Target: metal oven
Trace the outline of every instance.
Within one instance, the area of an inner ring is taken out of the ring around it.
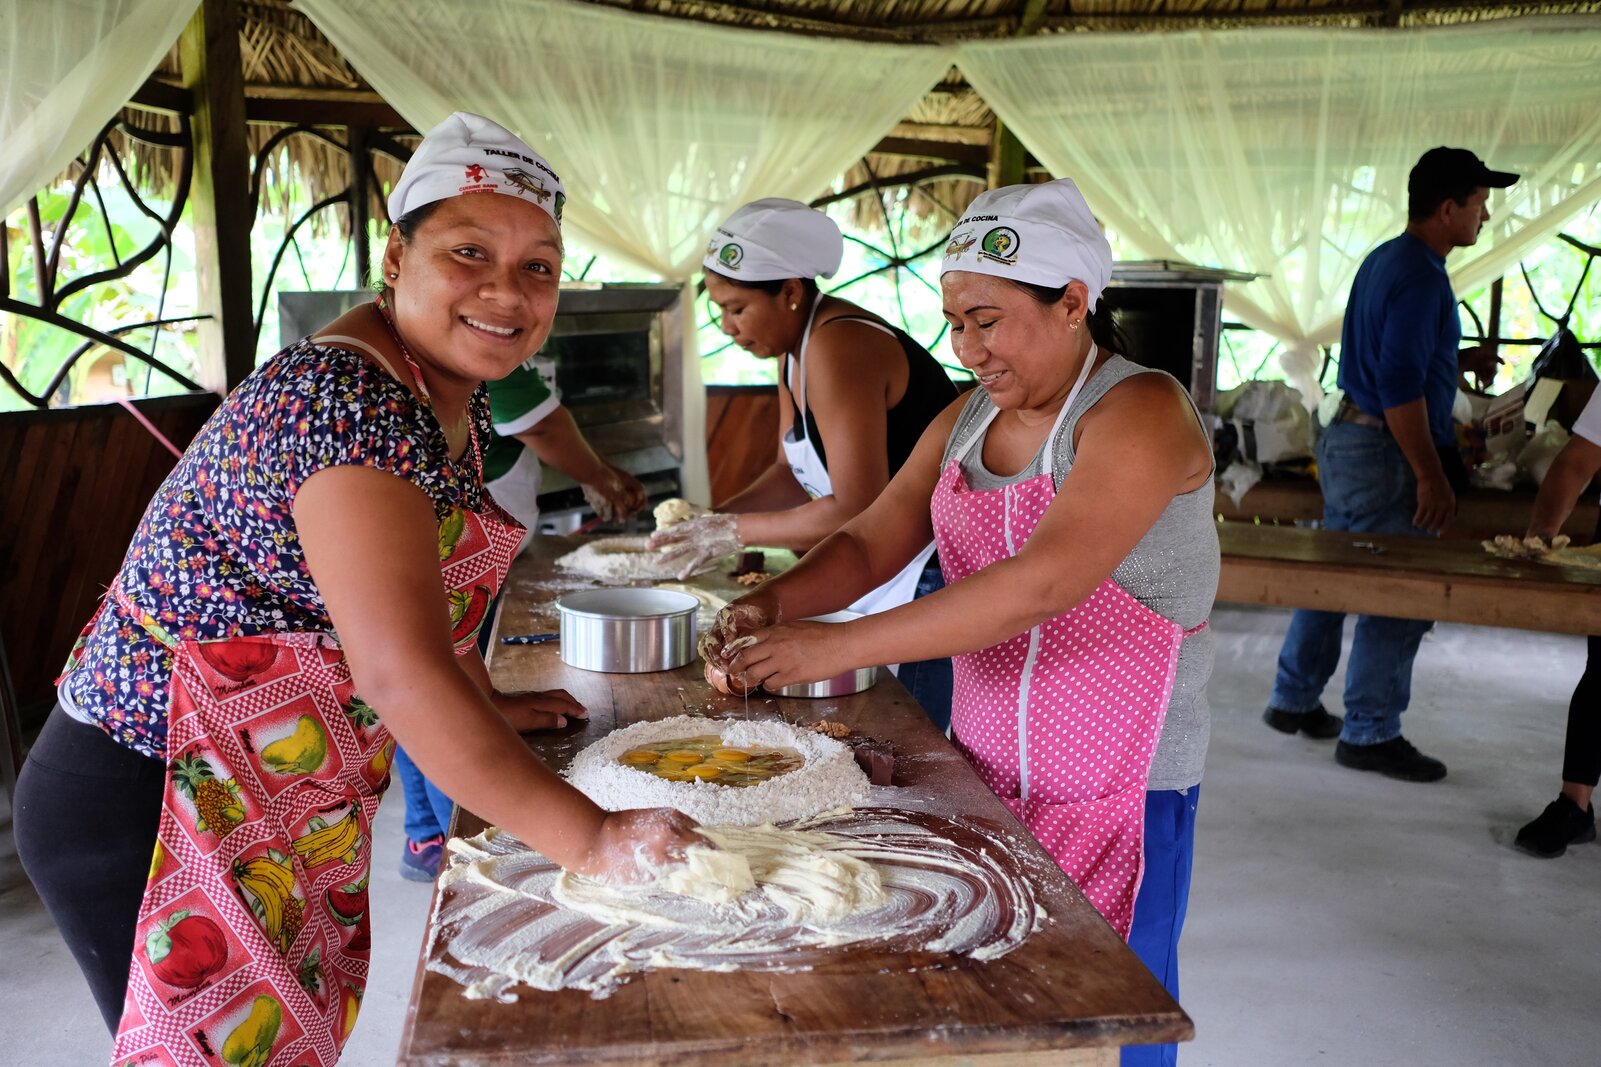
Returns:
[[[533,360],[598,453],[642,480],[653,502],[681,494],[684,450],[683,354],[687,314],[680,287],[668,285],[579,283],[564,284],[550,335]],[[307,335],[374,296],[366,289],[322,292],[288,292],[279,294],[280,337],[287,340]],[[546,468],[539,497],[541,532],[568,533],[593,517],[578,486],[566,474]],[[648,509],[636,522],[649,523]]]
[[[1116,262],[1104,297],[1129,337],[1134,362],[1166,371],[1186,385],[1200,410],[1208,412],[1216,411],[1216,370],[1221,329],[1224,281],[1252,281],[1257,275],[1172,261],[1161,260]]]

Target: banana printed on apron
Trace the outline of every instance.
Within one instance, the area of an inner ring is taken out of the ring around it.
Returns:
[[[118,585],[112,591],[122,610],[173,656],[166,741],[168,772],[154,855],[139,915],[124,1009],[113,1052],[113,1063],[181,1067],[333,1067],[354,1026],[366,986],[370,948],[369,890],[372,821],[387,784],[395,744],[371,707],[355,693],[347,662],[333,633],[303,632],[203,640],[174,638]],[[438,521],[438,552],[457,655],[476,655],[475,636],[527,530],[483,492],[478,511],[453,506]],[[419,366],[393,334],[425,404],[428,396]],[[481,447],[472,422],[467,467],[481,471]]]
[[[137,928],[127,997],[114,1051],[114,1064],[332,1067],[352,1030],[366,985],[370,952],[369,883],[372,821],[388,782],[394,743],[372,708],[355,693],[346,660],[332,633],[296,633],[208,641],[174,640],[117,589],[118,602],[175,655],[168,732],[168,777],[156,846]],[[476,654],[474,636],[525,532],[486,495],[481,513],[455,509],[440,524],[440,554],[459,655]]]

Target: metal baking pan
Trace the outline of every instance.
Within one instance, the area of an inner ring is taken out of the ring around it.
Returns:
[[[837,697],[861,692],[876,684],[879,667],[872,666],[858,669],[816,682],[782,687],[776,690],[776,695],[783,697],[814,698]],[[828,623],[847,622],[862,618],[861,612],[841,611],[805,620]]]
[[[567,665],[586,670],[613,673],[642,673],[674,669],[691,662],[696,656],[696,614],[701,602],[689,594],[646,588],[605,588],[566,594],[556,601],[560,622],[560,657]]]

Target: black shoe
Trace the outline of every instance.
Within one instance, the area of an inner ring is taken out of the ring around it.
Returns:
[[[1417,782],[1432,782],[1445,778],[1447,771],[1446,766],[1440,761],[1424,755],[1403,737],[1399,736],[1388,741],[1371,745],[1354,745],[1341,741],[1336,744],[1335,761],[1346,768],[1376,772],[1399,780]]]
[[[1323,740],[1338,737],[1343,727],[1343,719],[1329,714],[1320,703],[1316,708],[1304,713],[1285,711],[1269,707],[1263,713],[1262,720],[1275,730],[1292,735],[1298,731],[1311,738]]]
[[[1568,845],[1595,841],[1597,836],[1593,805],[1581,811],[1573,800],[1564,794],[1549,804],[1541,815],[1521,828],[1514,839],[1514,847],[1527,854],[1542,858],[1554,858],[1564,854]]]

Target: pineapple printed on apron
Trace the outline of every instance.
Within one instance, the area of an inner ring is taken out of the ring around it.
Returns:
[[[174,657],[167,738],[168,778],[150,874],[139,916],[126,1000],[113,1053],[113,1063],[199,1067],[221,1063],[236,1067],[333,1067],[354,1026],[364,992],[371,946],[368,896],[372,821],[387,785],[395,744],[371,707],[356,695],[346,659],[333,634],[309,632],[207,640],[177,640],[117,586],[112,591],[122,609]],[[454,506],[439,519],[438,544],[455,652],[476,656],[476,634],[527,530],[484,493],[479,511]],[[396,334],[395,339],[426,402],[421,371]],[[468,460],[481,470],[481,451],[474,427]]]
[[[370,942],[368,887],[372,819],[388,782],[394,743],[372,708],[355,694],[347,663],[331,633],[300,633],[202,641],[175,640],[117,588],[117,602],[174,655],[168,740],[169,770],[157,841],[137,929],[127,997],[114,1052],[115,1064],[332,1067],[352,1030],[366,984]],[[468,609],[497,590],[525,531],[486,496],[482,513],[455,509],[440,523],[442,563],[460,654],[477,654]]]

